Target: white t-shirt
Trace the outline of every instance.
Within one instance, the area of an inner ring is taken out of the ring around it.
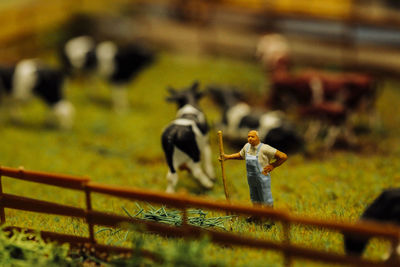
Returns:
[[[258,157],[259,162],[261,167],[264,168],[265,166],[269,164],[274,157],[277,150],[277,149],[274,148],[266,144],[262,144],[262,146],[260,149]],[[250,155],[256,155],[257,151],[258,145],[254,147],[248,143],[244,145],[244,146],[239,152],[242,158],[245,159],[245,157],[248,146],[250,146],[250,148],[248,152]]]

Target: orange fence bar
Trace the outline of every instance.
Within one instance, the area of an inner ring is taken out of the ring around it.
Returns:
[[[24,197],[11,195],[3,193],[2,196],[3,207],[34,212],[44,213],[51,214],[66,216],[70,216],[82,218],[86,218],[86,210],[79,208],[72,207],[64,205],[57,204],[45,201],[37,200],[32,199]]]
[[[23,180],[28,181],[50,185],[58,186],[60,187],[74,189],[84,189],[84,186],[90,179],[86,177],[85,178],[66,175],[58,174],[53,174],[41,172],[31,171],[26,171],[22,168],[17,169],[0,166],[0,175],[6,176]]]

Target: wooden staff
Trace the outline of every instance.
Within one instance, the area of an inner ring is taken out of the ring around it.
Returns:
[[[221,161],[220,160],[221,164],[222,175],[224,190],[227,202],[230,199],[229,194],[226,183],[226,178],[224,164],[225,159],[224,158],[223,140],[222,137],[222,131],[218,131],[219,148]]]

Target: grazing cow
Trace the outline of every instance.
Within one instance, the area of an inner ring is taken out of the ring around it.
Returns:
[[[222,108],[222,121],[220,126],[226,137],[233,141],[241,141],[246,137],[249,130],[256,129],[259,133],[260,139],[264,142],[278,149],[287,153],[298,151],[303,148],[303,140],[297,133],[293,124],[289,122],[285,115],[282,111],[275,111],[255,110],[243,101],[243,95],[238,91],[231,88],[226,88],[222,89],[216,86],[209,86],[207,91],[215,102]]]
[[[65,45],[61,53],[61,59],[66,73],[72,74],[76,73],[95,72],[107,80],[113,86],[112,95],[112,99],[114,107],[117,111],[124,111],[128,108],[127,95],[125,87],[127,83],[131,81],[137,74],[154,60],[154,54],[143,47],[138,45],[117,46],[114,42],[108,41],[97,43],[90,36],[81,36],[69,40]]]
[[[198,91],[199,83],[196,82],[187,89],[181,91],[177,91],[171,88],[169,89],[170,95],[166,101],[178,103],[178,109],[176,119],[169,124],[164,130],[162,134],[162,144],[169,170],[167,175],[168,185],[166,191],[170,193],[174,192],[178,179],[177,169],[186,167],[204,188],[209,189],[213,188],[213,183],[215,179],[215,175],[213,167],[211,163],[211,151],[208,134],[209,128],[205,116],[198,106],[198,100],[202,97],[203,93]],[[204,164],[204,171],[201,165]]]
[[[395,224],[400,226],[400,188],[394,188],[385,190],[367,207],[361,216],[360,221],[371,221],[385,223],[390,223]],[[364,236],[354,236],[348,233],[344,234],[344,239],[345,249],[346,253],[361,256],[368,242],[369,238]],[[397,256],[400,257],[400,243],[397,249]]]
[[[369,75],[361,73],[336,73],[318,70],[304,70],[293,73],[290,69],[290,51],[287,40],[283,36],[276,34],[272,34],[262,37],[257,47],[256,55],[260,58],[263,64],[269,71],[271,83],[271,93],[268,104],[276,108],[283,109],[293,106],[293,104],[302,105],[319,104],[326,101],[333,101],[338,102],[344,106],[350,112],[361,110],[362,111],[369,111],[372,115],[377,93],[377,80],[373,77]]]
[[[326,150],[331,148],[340,132],[343,132],[347,142],[350,144],[356,144],[357,140],[348,119],[353,113],[364,114],[369,114],[369,123],[378,122],[375,112],[374,105],[377,94],[377,80],[370,75],[358,73],[335,73],[317,70],[305,70],[294,72],[290,71],[290,51],[287,40],[283,36],[276,34],[271,34],[263,37],[259,43],[256,53],[261,59],[264,66],[268,69],[271,82],[271,93],[268,100],[268,106],[275,108],[286,110],[295,108],[295,111],[301,110],[298,114],[302,118],[306,118],[310,122],[307,130],[305,134],[305,139],[309,142],[314,141],[321,129],[325,127],[328,128],[328,133],[324,140]]]
[[[73,125],[74,109],[72,104],[64,98],[63,91],[64,79],[64,75],[62,71],[45,65],[38,60],[34,59],[28,59],[18,62],[15,66],[9,67],[0,67],[0,91],[3,91],[3,95],[8,95],[13,102],[13,108],[18,112],[18,105],[28,100],[33,94],[38,96],[40,98],[52,109],[52,113],[61,128],[69,128]]]

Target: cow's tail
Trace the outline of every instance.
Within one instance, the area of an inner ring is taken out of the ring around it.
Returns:
[[[176,173],[176,171],[173,165],[173,159],[174,145],[174,141],[173,143],[174,136],[173,132],[171,128],[168,128],[163,132],[162,137],[162,145],[166,160],[171,173]]]

